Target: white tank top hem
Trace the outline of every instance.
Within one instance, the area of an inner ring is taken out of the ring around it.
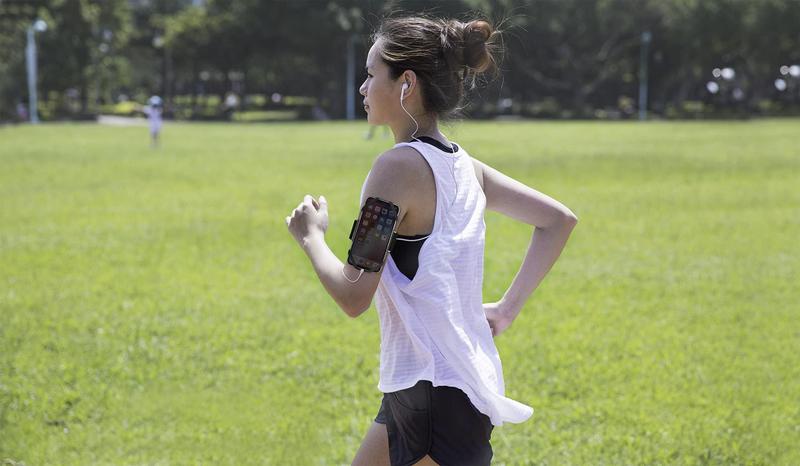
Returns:
[[[458,388],[466,394],[476,409],[489,417],[493,425],[499,426],[506,422],[521,423],[533,415],[533,408],[504,396],[505,389],[501,362],[483,310],[482,291],[485,232],[484,215],[486,200],[475,174],[471,159],[463,148],[452,154],[425,143],[399,143],[394,147],[411,147],[423,156],[432,170],[436,186],[436,207],[433,230],[419,251],[418,270],[411,280],[400,271],[389,254],[375,296],[381,331],[380,379],[378,389],[386,394],[414,386],[420,380],[430,381],[433,386],[448,386]]]

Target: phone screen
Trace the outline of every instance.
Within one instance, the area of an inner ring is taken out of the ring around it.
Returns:
[[[359,218],[351,232],[352,246],[348,255],[348,263],[366,271],[377,272],[381,269],[394,237],[399,207],[390,202],[373,197],[369,197],[361,210]]]

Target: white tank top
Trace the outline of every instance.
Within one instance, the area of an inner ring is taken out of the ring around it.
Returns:
[[[419,251],[419,266],[412,281],[402,273],[389,254],[375,296],[381,331],[380,378],[378,388],[383,392],[392,392],[411,387],[419,380],[428,380],[435,386],[449,386],[461,389],[479,411],[487,415],[495,427],[507,422],[518,423],[530,418],[533,408],[504,396],[504,382],[501,363],[483,308],[482,292],[485,231],[484,214],[486,199],[474,172],[472,160],[462,147],[452,155],[427,143],[414,141],[394,145],[412,147],[423,156],[433,171],[436,187],[436,209],[433,229]]]

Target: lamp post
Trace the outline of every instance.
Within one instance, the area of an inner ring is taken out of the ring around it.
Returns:
[[[43,32],[47,30],[47,25],[45,21],[41,19],[36,19],[27,29],[26,61],[27,67],[27,73],[29,96],[29,108],[30,122],[34,124],[39,122],[37,110],[37,91],[36,87],[37,79],[37,67],[35,37],[35,32]]]
[[[645,121],[647,117],[648,83],[648,73],[647,69],[648,61],[648,51],[649,45],[652,39],[652,35],[650,31],[645,31],[641,34],[640,63],[639,88],[639,120]]]
[[[153,38],[152,43],[153,47],[158,51],[163,53],[162,58],[160,95],[166,97],[167,65],[165,41],[164,37],[160,33],[156,33],[158,34]]]
[[[347,43],[347,78],[346,97],[347,101],[346,110],[346,116],[347,120],[355,120],[355,59],[355,44],[358,38],[358,36],[354,33],[349,36]]]

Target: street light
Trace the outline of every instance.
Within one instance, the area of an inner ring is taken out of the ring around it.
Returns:
[[[648,72],[647,68],[648,64],[648,49],[652,39],[652,35],[650,31],[644,31],[641,35],[640,62],[639,85],[639,119],[643,121],[647,119],[648,81]]]
[[[346,116],[347,120],[355,120],[355,91],[356,87],[355,78],[355,47],[358,37],[353,31],[349,37],[347,43],[347,73],[346,82],[347,80],[346,97],[347,101],[346,108]]]
[[[722,69],[721,68],[720,75],[724,80],[730,81],[734,79],[736,74],[734,69],[729,67],[726,67]]]
[[[26,61],[27,67],[27,73],[29,96],[29,106],[30,122],[34,124],[39,122],[37,110],[37,99],[36,88],[37,76],[36,49],[34,33],[47,31],[47,25],[45,21],[41,19],[36,19],[27,29]]]

